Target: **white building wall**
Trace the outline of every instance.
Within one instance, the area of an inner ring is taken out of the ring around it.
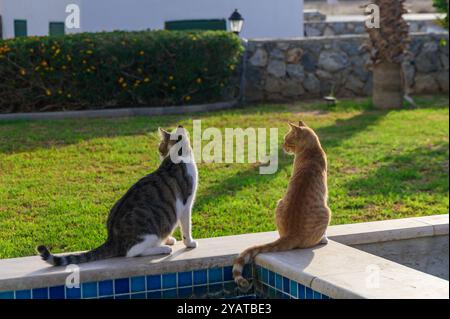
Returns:
[[[85,0],[82,15],[82,25],[85,30],[94,31],[130,30],[157,29],[164,29],[164,21],[199,19],[228,19],[232,12],[237,8],[245,20],[242,36],[246,38],[300,37],[303,35],[303,0],[125,0]]]
[[[65,29],[67,33],[74,32],[91,32],[121,30],[163,29],[165,21],[178,20],[203,19],[228,19],[234,9],[238,9],[245,19],[245,23],[242,36],[246,38],[274,38],[301,37],[303,33],[303,0],[0,0],[0,13],[3,19],[3,34],[4,38],[14,37],[14,19],[26,19],[28,24],[28,35],[48,35],[49,27],[49,22],[64,22],[67,16],[65,9],[67,5],[72,3],[80,5],[81,13],[81,28],[76,30]]]
[[[49,34],[49,22],[65,22],[67,15],[65,11],[67,4],[73,3],[74,4],[80,5],[83,0],[0,0],[0,15],[2,16],[3,38],[10,38],[14,37],[14,20],[27,20],[28,35],[44,36]],[[67,33],[76,32],[75,30],[66,30]]]

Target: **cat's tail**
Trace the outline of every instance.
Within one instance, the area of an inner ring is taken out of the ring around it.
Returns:
[[[77,254],[73,254],[62,256],[56,256],[50,253],[47,247],[42,245],[37,247],[37,250],[43,260],[55,266],[65,266],[71,264],[77,264],[110,258],[117,256],[114,247],[110,242],[107,242],[102,245],[90,251],[83,253]]]
[[[249,282],[244,278],[242,274],[245,264],[250,263],[255,257],[257,255],[261,253],[285,251],[297,248],[298,244],[296,240],[288,237],[284,237],[286,238],[281,238],[271,243],[266,244],[253,247],[247,249],[243,252],[235,259],[233,267],[233,277],[236,283],[241,289],[245,290],[249,290]]]

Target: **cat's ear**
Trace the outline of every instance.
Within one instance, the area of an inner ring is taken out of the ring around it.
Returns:
[[[169,140],[170,138],[170,133],[160,127],[159,126],[158,132],[159,130],[160,135],[163,140]]]
[[[291,122],[289,122],[289,125],[293,130],[297,131],[301,131],[302,129],[300,126]]]
[[[304,124],[306,123],[300,120],[299,122],[299,126],[301,127],[305,127],[308,125]]]

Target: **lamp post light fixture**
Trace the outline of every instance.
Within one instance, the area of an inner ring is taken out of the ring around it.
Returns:
[[[239,35],[242,30],[244,22],[244,20],[242,16],[238,11],[236,8],[235,10],[229,18],[230,26],[231,31],[237,35]]]

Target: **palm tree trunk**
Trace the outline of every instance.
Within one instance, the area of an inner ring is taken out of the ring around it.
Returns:
[[[373,66],[373,104],[375,108],[384,109],[401,108],[403,105],[403,83],[401,65],[396,63],[382,62]]]

